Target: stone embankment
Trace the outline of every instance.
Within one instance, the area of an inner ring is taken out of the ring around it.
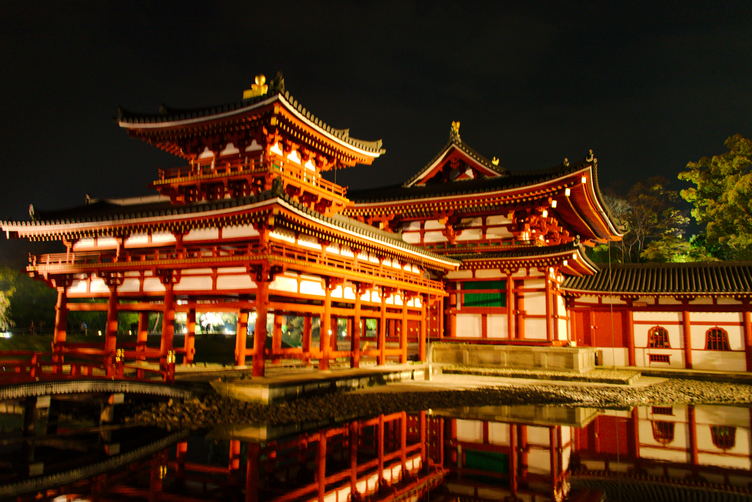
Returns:
[[[462,390],[400,391],[394,388],[387,392],[351,392],[298,400],[269,406],[232,400],[215,395],[140,407],[136,405],[127,410],[125,420],[146,425],[156,425],[167,429],[188,428],[194,429],[209,428],[222,424],[263,423],[272,425],[338,419],[344,420],[403,411],[416,412],[422,410],[447,408],[528,404],[589,407],[594,408],[618,408],[638,406],[686,404],[752,404],[752,385],[733,383],[715,383],[692,380],[673,379],[643,387],[534,384],[521,385],[517,384]]]

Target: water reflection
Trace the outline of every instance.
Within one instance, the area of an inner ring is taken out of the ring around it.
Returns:
[[[28,412],[13,435],[5,428],[1,456],[0,496],[29,500],[96,500],[100,498],[170,500],[324,501],[328,502],[414,500],[531,501],[596,500],[749,500],[752,485],[751,412],[746,408],[715,406],[650,407],[619,411],[530,406],[512,407],[499,406],[391,414],[342,424],[299,424],[287,427],[249,427],[219,428],[201,436],[139,428],[80,427],[77,431],[58,427],[56,432],[39,415],[37,431],[28,431]]]

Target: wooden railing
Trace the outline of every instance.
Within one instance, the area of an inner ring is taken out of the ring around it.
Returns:
[[[313,171],[290,161],[263,161],[256,159],[248,159],[244,161],[217,163],[213,165],[201,165],[185,166],[159,170],[159,179],[153,185],[168,185],[174,182],[180,182],[206,180],[220,178],[263,175],[270,173],[281,173],[283,177],[295,180],[300,184],[310,186],[341,197],[345,197],[347,188],[328,181]]]
[[[51,266],[60,267],[95,267],[102,264],[122,264],[123,269],[129,268],[129,264],[140,263],[146,264],[166,260],[178,260],[201,259],[209,261],[216,259],[226,260],[232,262],[233,258],[246,263],[255,259],[270,257],[323,266],[339,271],[364,274],[375,279],[386,279],[410,284],[418,290],[428,287],[432,289],[443,289],[442,283],[438,281],[427,281],[417,274],[385,265],[378,265],[369,261],[359,260],[339,255],[301,248],[275,242],[271,244],[269,253],[264,252],[257,243],[234,246],[221,246],[187,247],[179,251],[172,247],[148,249],[127,249],[123,255],[116,257],[115,250],[48,254],[33,259],[31,266],[37,269]],[[170,264],[179,267],[179,263]]]

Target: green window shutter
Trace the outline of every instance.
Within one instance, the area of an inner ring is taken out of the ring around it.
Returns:
[[[481,290],[495,290],[476,293],[465,293],[464,296],[463,306],[468,307],[506,307],[506,281],[477,281],[473,282],[466,282],[462,283],[462,287],[463,291]]]

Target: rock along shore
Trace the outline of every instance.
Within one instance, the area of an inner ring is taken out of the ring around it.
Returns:
[[[184,401],[172,400],[166,403],[143,405],[134,404],[124,410],[126,422],[163,427],[169,430],[186,428],[195,429],[211,428],[223,424],[256,424],[263,423],[273,425],[336,419],[352,419],[402,411],[414,412],[430,409],[527,404],[588,407],[593,408],[622,408],[638,406],[689,404],[725,404],[752,405],[752,385],[735,383],[721,383],[682,379],[670,379],[653,385],[641,387],[538,384],[511,384],[463,390],[448,390],[434,389],[417,391],[411,390],[401,391],[398,385],[388,387],[388,391],[353,392],[299,399],[295,401],[271,405],[237,401],[213,394]]]

